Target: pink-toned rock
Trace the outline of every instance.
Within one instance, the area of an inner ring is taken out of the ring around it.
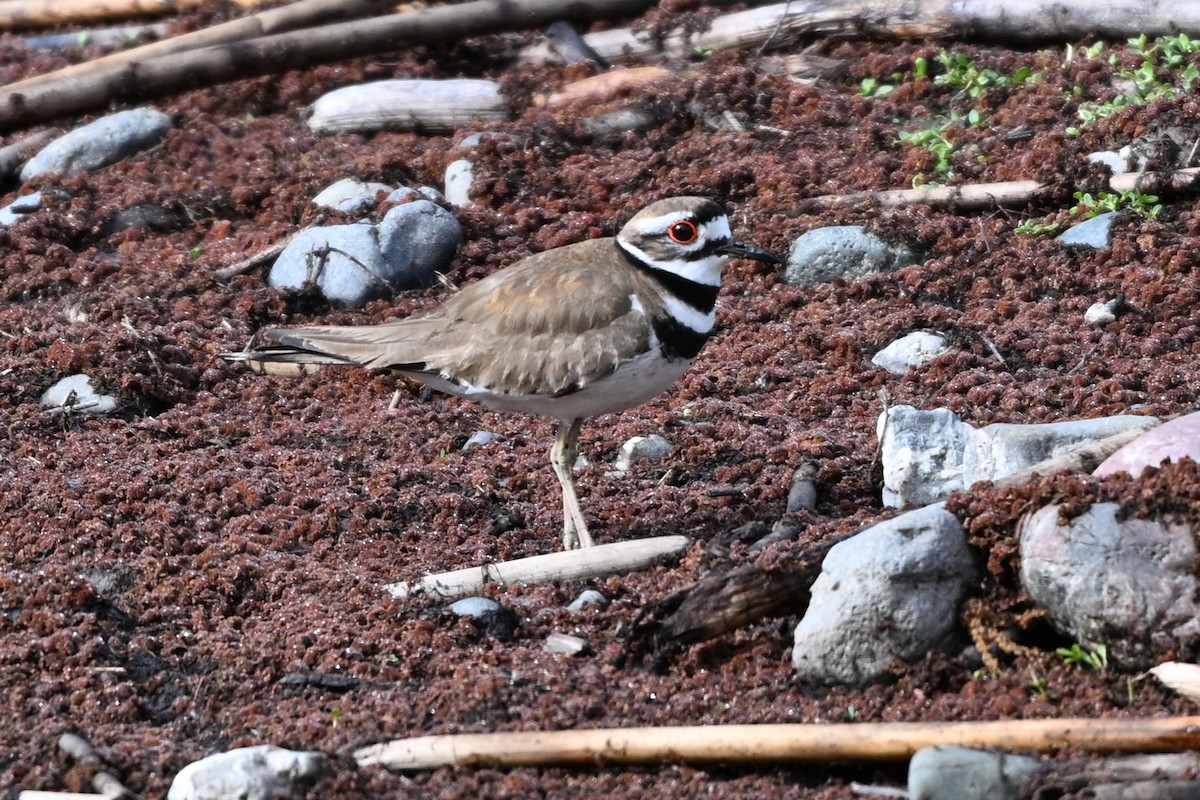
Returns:
[[[1097,476],[1103,476],[1125,471],[1136,477],[1146,466],[1157,467],[1165,461],[1174,461],[1186,456],[1200,462],[1200,411],[1169,421],[1152,429],[1120,449],[1099,465],[1093,474]]]

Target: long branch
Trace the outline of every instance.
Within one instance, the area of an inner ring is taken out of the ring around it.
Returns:
[[[475,0],[458,5],[444,6],[280,34],[142,60],[19,91],[0,91],[0,130],[9,130],[54,118],[102,108],[114,100],[140,101],[176,92],[348,58],[385,53],[414,42],[428,43],[456,40],[469,36],[541,27],[561,19],[590,20],[636,14],[652,4],[650,0]]]

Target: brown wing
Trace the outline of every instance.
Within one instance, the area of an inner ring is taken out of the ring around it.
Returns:
[[[414,373],[428,372],[493,391],[518,394],[563,394],[611,373],[621,361],[647,350],[650,335],[641,312],[634,310],[635,275],[613,260],[616,253],[613,239],[598,239],[537,254],[462,290],[429,315],[373,326],[317,327],[264,330],[259,336],[273,345],[243,355],[244,360],[356,365],[372,368],[395,368]]]

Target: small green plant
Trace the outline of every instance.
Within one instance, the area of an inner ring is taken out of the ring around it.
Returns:
[[[1027,687],[1031,697],[1039,698],[1048,700],[1055,699],[1050,692],[1050,684],[1048,678],[1033,673],[1030,678]]]
[[[1161,213],[1162,207],[1157,196],[1143,193],[1139,190],[1134,189],[1118,193],[1098,192],[1094,195],[1090,193],[1077,192],[1073,195],[1078,204],[1070,212],[1072,216],[1078,216],[1082,221],[1103,213],[1126,209],[1148,219],[1154,219]]]
[[[1010,76],[1004,75],[993,69],[979,67],[965,54],[952,54],[943,49],[936,57],[945,71],[934,79],[934,83],[958,89],[973,98],[977,98],[988,89],[995,87],[1020,85],[1040,79],[1041,73],[1032,71],[1029,66],[1022,66]]]
[[[982,117],[975,109],[964,116],[952,111],[949,119],[943,119],[933,125],[915,130],[898,132],[896,142],[928,150],[936,158],[932,171],[934,177],[947,178],[953,177],[953,171],[950,159],[956,150],[956,144],[947,135],[954,127],[964,122],[973,127],[979,127],[983,122]],[[918,175],[913,180],[913,187],[937,185],[934,183],[925,181],[924,176]]]
[[[1193,57],[1200,52],[1200,39],[1192,39],[1185,34],[1151,39],[1144,34],[1128,41],[1130,51],[1138,61],[1136,65],[1118,72],[1117,76],[1127,87],[1121,94],[1107,101],[1091,101],[1082,103],[1076,111],[1082,126],[1111,115],[1123,108],[1189,92],[1200,76],[1200,68]],[[1068,135],[1078,135],[1080,127],[1068,127]],[[1110,63],[1116,64],[1116,53],[1110,56]],[[1076,86],[1072,93],[1077,97],[1081,92]]]
[[[330,714],[332,727],[338,727],[343,715],[343,709],[339,706],[333,706],[330,710]]]
[[[895,90],[896,85],[887,83],[875,78],[865,78],[861,81],[858,93],[860,96],[866,98],[881,97],[891,93]]]
[[[1074,666],[1086,666],[1098,671],[1103,671],[1108,667],[1107,652],[1107,647],[1103,645],[1098,645],[1093,649],[1085,651],[1079,643],[1075,643],[1069,648],[1060,647],[1056,649],[1056,654],[1063,658],[1066,664]]]
[[[1061,224],[1056,221],[1046,221],[1032,218],[1021,223],[1014,229],[1014,233],[1018,235],[1041,235],[1053,233],[1057,231],[1061,228]]]
[[[187,254],[190,260],[195,260],[199,258],[202,253],[202,249],[198,246],[190,248]]]

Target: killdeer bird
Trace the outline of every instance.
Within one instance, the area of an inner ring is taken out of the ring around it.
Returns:
[[[550,460],[562,488],[564,548],[594,544],[580,508],[572,475],[581,423],[587,418],[640,405],[665,390],[684,373],[713,330],[722,269],[733,257],[779,263],[771,252],[734,238],[724,209],[710,198],[683,196],[659,200],[640,211],[612,238],[593,239],[533,255],[458,292],[430,313],[372,326],[273,328],[260,331],[243,352],[228,357],[262,367],[264,363],[322,364],[396,370],[442,392],[474,400],[493,410],[549,416],[559,421]]]

